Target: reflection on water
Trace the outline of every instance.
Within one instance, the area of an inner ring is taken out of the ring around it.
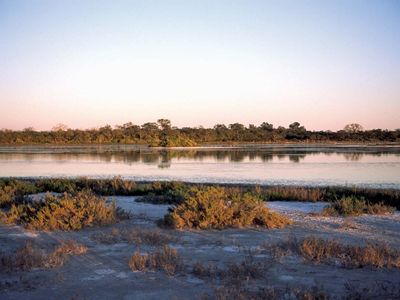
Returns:
[[[400,150],[394,147],[390,148],[343,148],[305,148],[287,147],[273,148],[261,147],[256,149],[236,148],[226,148],[222,149],[214,148],[202,148],[183,150],[167,149],[150,149],[146,148],[131,150],[128,148],[124,150],[110,146],[100,146],[96,148],[92,147],[86,147],[69,149],[67,148],[55,150],[51,148],[40,148],[36,147],[31,149],[29,147],[17,148],[0,147],[0,161],[10,161],[15,160],[32,161],[36,160],[69,161],[87,161],[120,162],[128,164],[137,163],[144,163],[157,164],[162,168],[171,166],[171,162],[175,160],[202,161],[237,162],[267,162],[276,160],[298,163],[307,157],[315,161],[325,161],[329,162],[345,160],[350,161],[370,160],[370,158],[376,158],[388,156],[400,157]]]
[[[166,150],[133,146],[37,147],[0,147],[0,176],[107,176],[120,175],[137,179],[154,180],[173,180],[227,182],[274,183],[327,184],[351,184],[388,185],[395,188],[400,187],[400,147],[326,146],[322,147],[302,146],[265,146],[241,148],[199,148]]]

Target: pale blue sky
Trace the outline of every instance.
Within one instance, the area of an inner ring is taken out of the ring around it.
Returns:
[[[217,123],[231,123],[235,122],[259,124],[266,121],[278,126],[298,121],[310,129],[340,129],[347,123],[357,122],[368,128],[400,128],[400,1],[377,0],[309,1],[232,1],[205,0],[159,1],[82,1],[0,0],[0,101],[1,109],[0,128],[19,129],[30,126],[40,129],[49,129],[57,123],[62,122],[74,128],[86,128],[109,124],[114,125],[131,121],[139,125],[162,117],[171,119],[175,126],[211,126]]]

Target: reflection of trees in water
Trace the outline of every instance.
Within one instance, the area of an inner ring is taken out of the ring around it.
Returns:
[[[293,155],[289,155],[289,159],[291,162],[298,163],[300,162],[300,160],[305,158],[306,154],[301,154],[303,155],[297,154],[291,154]]]
[[[171,161],[170,152],[168,151],[161,151],[160,154],[161,161],[159,162],[158,167],[159,168],[163,169],[164,168],[169,168],[171,165]]]
[[[272,148],[268,149],[210,149],[170,150],[147,149],[145,150],[129,150],[101,151],[93,150],[89,152],[70,152],[64,153],[47,151],[42,153],[0,153],[0,160],[17,160],[30,161],[50,160],[59,162],[75,160],[76,161],[100,161],[108,163],[114,161],[128,164],[141,163],[157,164],[161,168],[170,168],[172,159],[185,159],[197,161],[201,161],[205,159],[213,159],[219,161],[242,162],[247,160],[252,161],[259,160],[265,163],[272,161],[275,159],[282,160],[287,159],[291,162],[298,163],[308,155],[315,155],[322,154],[328,156],[334,154],[342,155],[346,160],[353,161],[357,161],[366,156],[371,156],[378,157],[382,155],[394,155],[399,158],[400,153],[380,152],[375,152],[349,151],[349,149],[336,149],[332,148],[328,149],[299,149],[289,148],[284,148],[277,149]]]
[[[364,156],[363,155],[362,153],[344,153],[343,155],[346,160],[351,161],[357,161],[362,160],[360,159]]]
[[[229,160],[233,162],[242,162],[247,156],[248,158],[248,153],[246,153],[239,151],[232,151],[230,154]]]
[[[273,155],[269,153],[264,153],[260,155],[259,156],[263,162],[267,162],[273,160],[274,155]],[[287,155],[283,156],[286,157],[286,156]]]
[[[159,153],[146,153],[143,155],[141,155],[141,161],[144,163],[158,163],[159,159]]]

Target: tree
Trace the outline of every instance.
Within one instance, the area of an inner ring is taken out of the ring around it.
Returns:
[[[353,124],[348,124],[344,127],[344,131],[350,133],[356,133],[364,131],[363,127],[360,124],[356,123],[351,123]]]
[[[272,131],[273,129],[273,124],[271,124],[267,122],[263,122],[260,126],[260,128],[266,131]]]
[[[157,122],[161,128],[163,130],[167,130],[171,129],[171,121],[167,119],[158,119]]]
[[[53,131],[64,131],[68,130],[68,126],[64,124],[60,123],[59,123],[53,127],[52,130]]]
[[[292,139],[303,140],[307,138],[307,132],[304,126],[301,126],[299,122],[295,122],[289,125],[289,128],[286,133],[286,138],[288,139]]]
[[[293,123],[289,125],[289,128],[293,130],[297,130],[304,131],[305,129],[305,127],[304,126],[300,126],[300,123],[298,122],[293,122]]]

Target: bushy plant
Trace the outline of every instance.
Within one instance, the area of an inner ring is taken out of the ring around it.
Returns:
[[[188,228],[203,229],[221,229],[229,227],[235,227],[258,226],[269,228],[280,228],[292,223],[287,218],[277,213],[272,212],[266,207],[264,202],[256,196],[249,193],[242,193],[238,190],[219,187],[193,187],[186,192],[183,196],[184,200],[181,204],[175,206],[164,218],[164,225],[178,229]]]
[[[385,214],[392,213],[396,210],[393,207],[385,205],[382,203],[374,203],[372,204],[368,202],[363,198],[359,198],[352,196],[347,197],[343,197],[335,201],[323,210],[323,215],[330,216],[355,216],[363,214]]]
[[[0,180],[0,208],[8,207],[14,202],[21,201],[24,195],[29,194],[36,193],[38,189],[34,184],[28,181],[17,180],[13,179],[9,179],[5,180]]]
[[[88,191],[84,191],[73,195],[65,193],[61,196],[56,196],[47,194],[43,201],[27,202],[17,205],[13,204],[10,210],[4,214],[2,219],[7,223],[20,224],[30,229],[47,230],[79,230],[85,227],[91,226],[112,224],[117,221],[119,213],[114,202],[109,205],[104,198],[99,197]]]

